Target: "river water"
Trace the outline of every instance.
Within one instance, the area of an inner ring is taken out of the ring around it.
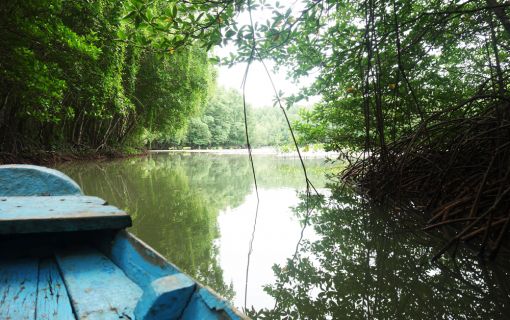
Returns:
[[[323,197],[313,197],[307,204],[299,195],[306,187],[299,161],[294,158],[263,155],[254,157],[260,200],[256,229],[250,261],[246,299],[252,317],[322,319],[508,319],[510,314],[509,276],[506,256],[500,257],[496,264],[479,264],[468,250],[458,249],[456,260],[446,257],[433,264],[429,259],[443,243],[440,237],[417,231],[420,219],[396,216],[388,210],[369,206],[356,194],[337,185],[327,185],[325,175],[332,167],[321,159],[306,159],[309,177]],[[101,162],[76,162],[64,164],[57,167],[77,181],[87,195],[95,195],[128,212],[133,218],[132,232],[184,271],[215,290],[240,308],[244,307],[247,261],[257,202],[250,165],[246,156],[179,153]],[[297,251],[296,245],[300,239],[304,220],[309,222]]]

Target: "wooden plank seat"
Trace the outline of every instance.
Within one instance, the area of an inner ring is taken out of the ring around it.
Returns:
[[[3,262],[0,266],[0,319],[6,319],[13,320],[17,319],[24,320],[30,320],[34,319],[45,320],[51,319],[55,320],[74,319],[74,317],[67,292],[54,260],[50,259],[28,258],[12,259]]]
[[[194,281],[180,272],[156,278],[149,283],[139,282],[128,275],[108,257],[96,249],[85,245],[71,245],[64,249],[59,247],[53,257],[37,257],[4,259],[0,265],[0,319],[12,320],[17,319],[36,320],[85,319],[89,320],[130,319],[156,320],[161,319],[178,319],[183,316],[184,310],[193,295],[198,292]]]
[[[0,265],[0,319],[19,320],[29,320],[86,319],[90,320],[99,319],[105,320],[114,319],[135,319],[134,311],[143,293],[142,289],[128,278],[123,271],[105,256],[95,249],[84,247],[72,247],[66,250],[60,250],[56,253],[55,258],[21,258],[4,261]]]
[[[83,196],[81,189],[74,181],[64,174],[53,169],[29,165],[0,165],[0,234],[12,234],[50,232],[119,229],[130,227],[132,223],[128,214],[108,204],[102,199],[95,197]]]
[[[93,320],[96,319],[135,319],[134,310],[143,293],[141,288],[139,287],[127,277],[121,269],[105,256],[95,249],[84,247],[57,251],[56,256],[57,262],[61,270],[66,287],[74,308],[77,318]]]
[[[129,215],[115,207],[109,205],[102,199],[95,197],[78,195],[80,196],[72,196],[8,197],[0,197],[0,234],[52,232],[92,230],[117,229],[122,229],[131,226],[131,219]]]

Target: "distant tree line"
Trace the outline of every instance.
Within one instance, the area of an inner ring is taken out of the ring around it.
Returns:
[[[246,139],[242,94],[233,89],[225,89],[220,87],[213,93],[201,114],[191,118],[188,123],[183,129],[176,132],[164,133],[154,138],[153,147],[165,148],[172,147],[211,148],[239,148],[246,147]],[[251,145],[255,147],[268,146],[283,146],[292,143],[288,126],[280,109],[273,107],[265,107],[255,108],[247,105],[247,119]],[[291,120],[297,120],[297,108],[292,108],[287,111]]]

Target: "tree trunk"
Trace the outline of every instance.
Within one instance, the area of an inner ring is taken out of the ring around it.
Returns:
[[[499,20],[510,37],[510,19],[507,14],[505,10],[506,7],[499,3],[498,0],[486,0],[487,5],[488,5]]]

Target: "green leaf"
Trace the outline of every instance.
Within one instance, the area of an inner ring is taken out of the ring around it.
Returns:
[[[177,7],[176,3],[172,3],[174,4],[171,4],[170,9],[170,14],[172,18],[175,18],[177,15],[178,10]]]
[[[233,37],[236,33],[234,30],[228,30],[225,34],[226,37],[229,38]]]
[[[123,20],[129,20],[137,14],[137,11],[133,10],[135,11],[132,11],[125,15],[122,19]]]

